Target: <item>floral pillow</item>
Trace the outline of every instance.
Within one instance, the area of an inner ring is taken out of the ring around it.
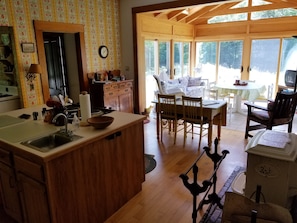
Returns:
[[[181,87],[184,88],[186,88],[188,85],[188,81],[189,77],[183,77],[178,79]]]
[[[191,77],[189,77],[188,83],[188,87],[199,86],[201,86],[201,77],[195,77],[197,78]]]
[[[166,82],[165,81],[161,81],[161,89],[159,90],[163,91],[159,93],[164,94],[166,93]]]
[[[170,85],[175,85],[175,86],[179,85],[179,80],[177,79],[170,79],[170,81],[169,79],[167,83]]]

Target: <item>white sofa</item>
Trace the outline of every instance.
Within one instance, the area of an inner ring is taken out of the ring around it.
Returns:
[[[160,83],[159,92],[161,87],[161,92],[165,93],[166,94],[177,94],[184,95],[192,97],[204,97],[205,95],[205,89],[207,88],[208,84],[208,79],[203,79],[200,77],[195,77],[185,76],[187,77],[183,77],[171,80],[163,81],[165,80],[160,80]]]

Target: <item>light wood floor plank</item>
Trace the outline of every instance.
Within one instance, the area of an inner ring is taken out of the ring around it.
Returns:
[[[179,175],[187,170],[200,154],[197,149],[198,141],[198,137],[195,135],[193,140],[188,136],[185,147],[183,147],[183,131],[178,133],[176,145],[173,145],[173,134],[169,135],[165,132],[163,140],[163,144],[156,139],[156,133],[155,120],[152,114],[150,123],[145,124],[145,152],[154,155],[157,162],[157,167],[151,172],[146,175],[146,181],[144,182],[142,191],[117,212],[106,221],[106,223],[132,222],[141,223],[162,222],[167,223],[178,222],[192,222],[192,196],[188,190],[184,186]],[[218,172],[217,193],[230,175],[236,166],[246,166],[246,159],[247,155],[244,150],[247,142],[244,138],[244,133],[242,129],[240,131],[224,128],[218,148],[219,153],[223,150],[229,150],[230,152],[222,163]],[[213,163],[205,154],[198,163],[199,169],[199,182],[210,178],[213,168]],[[207,208],[206,204],[198,215],[197,222],[199,220]],[[203,147],[207,145],[207,137],[203,137],[201,152]],[[241,117],[243,123],[245,123],[245,117]],[[198,201],[200,201],[203,195],[199,195]],[[215,128],[213,137],[215,139],[216,130]]]

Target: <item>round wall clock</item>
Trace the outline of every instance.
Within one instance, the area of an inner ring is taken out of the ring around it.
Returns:
[[[107,58],[108,54],[108,50],[107,46],[103,45],[101,47],[100,45],[98,52],[99,50],[99,56],[102,58]]]

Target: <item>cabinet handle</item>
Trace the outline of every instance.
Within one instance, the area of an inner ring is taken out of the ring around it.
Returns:
[[[121,132],[119,132],[121,131],[117,132],[106,137],[107,140],[112,140],[116,138],[117,137],[121,136]]]

